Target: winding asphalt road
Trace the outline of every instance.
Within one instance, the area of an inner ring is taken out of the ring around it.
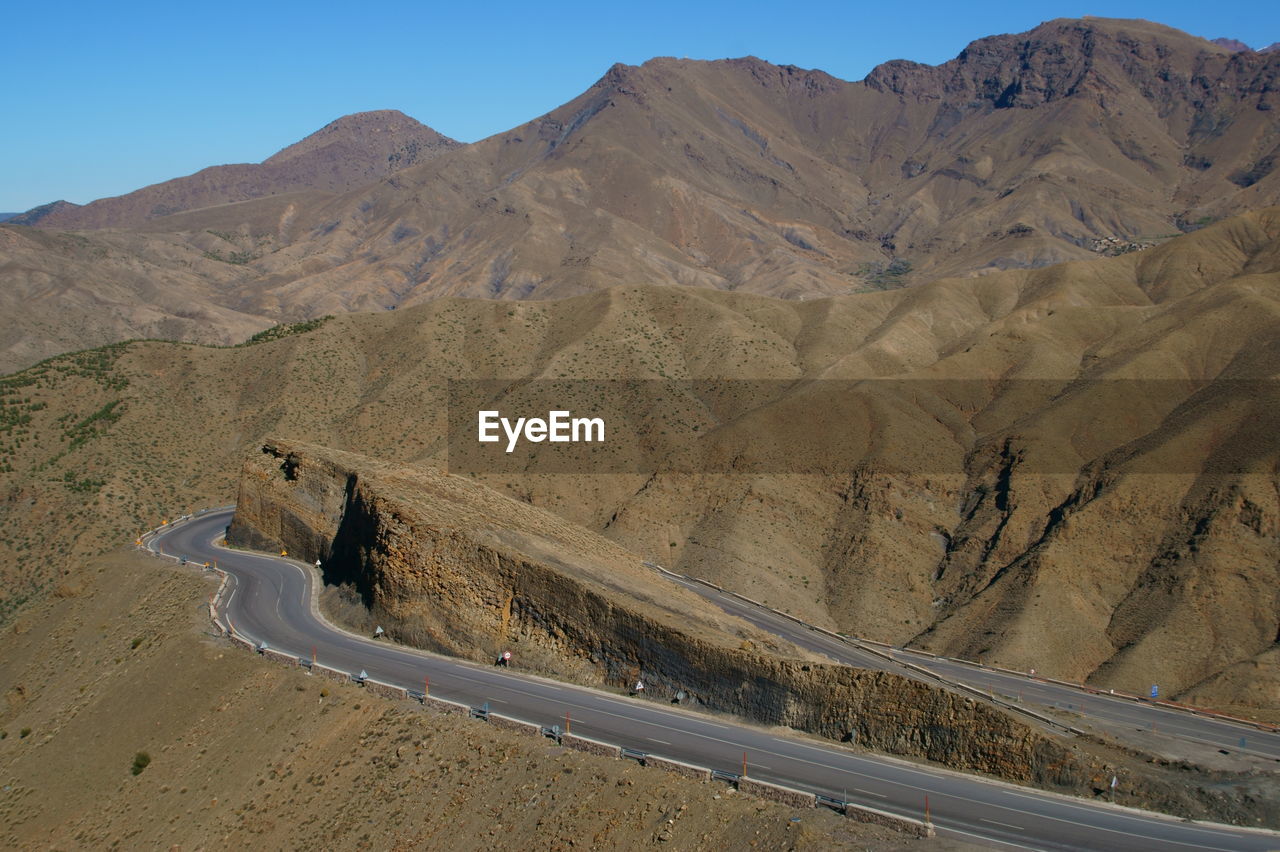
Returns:
[[[201,562],[214,561],[230,577],[217,614],[239,635],[287,654],[316,659],[321,664],[418,691],[429,677],[430,694],[544,725],[570,725],[572,732],[641,751],[738,774],[746,759],[748,776],[921,819],[927,799],[938,832],[977,842],[1032,849],[1153,850],[1280,850],[1280,834],[1190,821],[1042,792],[857,751],[831,743],[761,729],[731,718],[698,713],[427,653],[355,636],[320,620],[313,605],[314,572],[287,559],[215,547],[233,513],[222,509],[167,528],[147,543],[151,549]]]
[[[908,665],[924,668],[946,682],[964,684],[983,692],[1014,699],[1020,704],[1045,711],[1068,711],[1124,743],[1134,731],[1155,731],[1163,736],[1274,762],[1273,771],[1280,771],[1280,733],[1184,710],[1083,689],[1074,686],[896,648],[877,646],[854,639],[839,639],[759,605],[742,600],[732,594],[689,579],[667,575],[669,579],[709,599],[730,614],[739,616],[800,646],[855,667],[893,671],[915,679],[921,676]]]

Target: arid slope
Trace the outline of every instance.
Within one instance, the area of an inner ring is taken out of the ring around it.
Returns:
[[[1256,713],[1274,711],[1280,675],[1277,669],[1280,503],[1275,487],[1276,446],[1268,436],[1280,329],[1280,211],[1232,219],[1142,253],[1094,262],[939,281],[918,288],[802,302],[683,288],[617,288],[561,301],[520,303],[442,300],[402,312],[339,317],[310,332],[236,350],[142,342],[56,360],[5,380],[0,537],[9,607],[52,588],[65,559],[99,551],[178,507],[232,499],[239,461],[270,433],[396,461],[445,462],[446,392],[450,378],[646,378],[661,382],[688,378],[781,379],[777,394],[744,402],[722,399],[708,438],[730,448],[739,437],[770,434],[801,443],[826,430],[873,447],[866,464],[811,473],[663,474],[489,474],[483,482],[613,538],[631,550],[845,631],[1136,690],[1158,681],[1167,693]],[[899,383],[862,383],[851,396],[811,397],[817,379],[927,379],[929,392],[904,395]],[[660,421],[673,412],[657,397],[635,399],[636,414]],[[928,448],[928,466],[902,469],[903,450]],[[1133,380],[1168,380],[1137,396]],[[760,421],[784,424],[760,433]]]
[[[678,285],[791,297],[844,294],[1133,251],[1232,214],[1280,203],[1276,96],[1280,53],[1238,52],[1151,22],[1089,18],[1051,21],[1025,33],[980,39],[942,66],[890,61],[857,82],[749,58],[707,62],[657,58],[637,67],[617,65],[581,96],[515,129],[463,147],[426,143],[431,159],[400,157],[359,127],[349,133],[360,145],[329,144],[325,130],[257,167],[254,176],[284,168],[293,178],[250,193],[233,174],[214,171],[76,209],[49,209],[38,226],[132,225],[146,230],[115,242],[210,321],[205,329],[178,328],[192,340],[221,340],[241,330],[214,315],[229,310],[273,321],[411,305],[446,296],[516,299],[564,297],[611,286]],[[62,290],[95,292],[98,271],[66,267],[65,253],[14,242],[0,259],[23,277],[44,276]],[[48,354],[73,335],[61,316],[36,302],[4,365],[24,366],[29,353]],[[105,343],[137,332],[137,320],[94,331],[85,343]],[[196,185],[177,202],[151,197]],[[100,284],[114,287],[120,275],[107,268]]]
[[[302,191],[339,193],[359,187],[396,171],[425,161],[460,144],[394,109],[346,115],[257,164],[220,165],[111,198],[100,199],[82,206],[59,201],[13,218],[14,224],[66,230],[135,227],[154,219],[186,211]]]
[[[193,571],[135,554],[115,553],[83,563],[76,581],[4,629],[0,674],[0,772],[7,790],[0,804],[0,841],[9,849],[152,847],[326,848],[353,849],[423,846],[466,850],[568,848],[589,840],[593,848],[626,850],[648,842],[675,849],[745,848],[754,843],[771,848],[907,850],[926,847],[891,830],[862,825],[824,809],[802,811],[736,795],[721,785],[708,785],[626,762],[579,753],[465,718],[440,715],[268,663],[211,636],[204,602],[213,587]],[[926,848],[955,851],[974,847],[935,839]],[[151,760],[137,776],[130,769],[139,751]]]

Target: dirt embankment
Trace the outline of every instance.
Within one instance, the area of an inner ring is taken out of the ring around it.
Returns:
[[[825,809],[800,809],[748,798],[718,784],[706,784],[628,762],[592,756],[478,722],[425,711],[415,703],[377,698],[354,684],[339,684],[264,661],[213,637],[204,603],[211,589],[208,575],[136,553],[116,553],[87,562],[60,595],[45,600],[3,631],[0,684],[0,845],[7,849],[128,848],[264,848],[513,850],[624,849],[661,842],[666,849],[917,849],[926,843],[891,830],[857,823]],[[977,848],[936,837],[929,850]],[[136,775],[132,769],[141,751],[151,759]]]
[[[1096,795],[1113,773],[1120,776],[1127,803],[1201,817],[1254,823],[1259,813],[1197,779],[1131,762],[1114,762],[1078,743],[1065,743],[981,703],[892,674],[859,670],[758,651],[747,630],[723,616],[712,625],[681,601],[661,605],[633,589],[618,549],[559,519],[458,478],[431,471],[395,468],[361,457],[304,445],[271,442],[245,463],[232,539],[237,544],[288,550],[295,557],[324,560],[326,581],[353,587],[368,608],[368,616],[400,641],[473,659],[487,659],[506,647],[550,673],[585,683],[623,687],[642,676],[651,695],[667,697],[682,689],[698,705],[837,739],[855,738],[861,746],[1047,787]],[[582,566],[592,546],[607,569],[592,577]]]

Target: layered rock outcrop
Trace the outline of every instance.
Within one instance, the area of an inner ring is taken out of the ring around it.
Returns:
[[[897,754],[911,755],[1021,781],[1044,780],[1074,785],[1086,770],[1066,746],[992,707],[894,674],[828,665],[724,613],[689,592],[661,580],[626,551],[560,519],[462,479],[427,470],[406,470],[344,453],[276,441],[245,463],[231,541],[239,545],[288,550],[291,555],[323,562],[326,582],[354,585],[381,625],[400,641],[475,659],[486,659],[508,647],[522,648],[518,658],[559,664],[560,672],[582,681],[625,686],[642,677],[652,697],[673,697],[678,692],[700,705]]]
[[[582,527],[463,478],[428,469],[392,465],[362,456],[293,442],[269,441],[243,465],[237,512],[228,537],[233,544],[287,550],[294,556],[323,562],[325,582],[358,590],[370,617],[403,643],[486,661],[503,648],[515,649],[519,665],[590,685],[628,686],[640,676],[651,699],[683,696],[682,701],[895,754],[929,759],[952,767],[1086,795],[1105,795],[1107,778],[1119,776],[1123,803],[1220,821],[1274,824],[1274,808],[1249,794],[1249,780],[1236,796],[1222,796],[1220,786],[1247,780],[1221,773],[1183,777],[1174,768],[1144,767],[1086,741],[1063,741],[981,702],[893,674],[829,664],[716,608],[697,595],[656,575],[633,554]]]

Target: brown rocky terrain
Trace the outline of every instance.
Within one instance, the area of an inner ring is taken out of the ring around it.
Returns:
[[[444,294],[510,298],[562,295],[608,284],[689,284],[786,296],[842,292],[994,268],[1035,267],[1092,256],[1091,239],[1169,236],[1184,226],[1276,202],[1279,184],[1271,172],[1276,120],[1270,106],[1278,60],[1254,54],[1234,54],[1203,40],[1144,21],[1053,21],[1028,33],[979,40],[941,67],[891,61],[857,83],[750,58],[707,63],[658,58],[640,67],[616,66],[584,95],[534,121],[397,176],[297,221],[313,228],[310,244],[263,258],[262,272],[292,281],[280,297],[295,300],[306,291],[327,312],[368,297],[357,263],[376,263],[385,289],[374,304],[403,304]],[[346,262],[317,270],[314,258],[336,253]]]
[[[1027,33],[982,38],[936,68],[903,60],[884,64],[858,83],[751,58],[706,62],[658,58],[637,67],[617,65],[578,98],[511,131],[443,153],[335,196],[323,166],[310,170],[284,194],[148,219],[128,242],[142,264],[179,269],[164,279],[199,311],[210,305],[274,321],[410,305],[449,295],[512,299],[561,297],[617,285],[681,285],[800,298],[890,288],[950,275],[971,275],[1138,250],[1226,216],[1280,202],[1280,180],[1275,171],[1277,53],[1240,52],[1149,22],[1089,18],[1051,21]],[[49,277],[64,289],[93,288],[94,278],[68,274],[61,254],[24,245],[2,257],[6,265]],[[15,368],[66,339],[61,317],[41,308],[7,362]],[[140,223],[158,209],[146,188],[121,218],[59,209],[36,224],[51,227]],[[333,149],[314,137],[304,152],[253,169],[294,168]],[[234,275],[193,262],[192,255],[232,262]],[[234,330],[213,323],[198,340],[218,340]],[[188,274],[207,278],[205,290],[180,283]],[[131,324],[110,337],[88,338],[87,345],[131,335]],[[173,254],[174,241],[190,244],[187,254]],[[362,163],[387,160],[382,149]]]
[[[648,696],[667,699],[682,689],[691,705],[840,740],[855,738],[859,746],[1083,795],[1097,795],[1099,780],[1121,772],[1131,804],[1190,817],[1275,824],[1273,785],[1265,779],[1222,773],[1209,782],[1185,764],[1172,771],[1116,763],[1117,752],[1088,739],[1062,740],[980,701],[886,672],[871,672],[825,663],[736,622],[681,588],[655,590],[655,578],[637,556],[553,515],[439,470],[378,462],[366,457],[308,445],[271,441],[249,457],[243,470],[229,542],[323,561],[325,584],[350,590],[366,607],[340,607],[337,616],[363,632],[384,624],[391,639],[487,663],[501,649],[515,649],[523,667],[590,685],[623,688],[642,677]],[[1224,788],[1233,789],[1243,801],[1220,795]]]
[[[141,225],[153,219],[186,211],[301,191],[339,193],[362,186],[401,169],[426,161],[460,144],[394,109],[351,114],[337,119],[306,138],[279,151],[261,163],[212,166],[194,174],[152,185],[122,196],[100,199],[81,206],[63,201],[41,206],[12,220],[16,224],[55,229],[123,228]]]
[[[679,588],[655,590],[653,572],[619,546],[547,512],[508,498],[465,479],[317,447],[272,441],[245,462],[228,542],[269,550],[284,549],[307,561],[325,560],[325,584],[352,587],[393,640],[487,663],[507,647],[518,652],[523,665],[593,685],[627,686],[642,677],[649,695],[667,699],[682,689],[696,705],[839,739],[856,729],[859,743],[878,750],[928,758],[1021,781],[1034,778],[1041,765],[1075,763],[1068,749],[1001,711],[894,674],[862,672],[830,664],[728,615],[692,592]]]
[[[687,378],[776,379],[779,390],[764,398],[720,401],[717,419],[687,420],[685,410],[715,411],[696,396],[636,397],[637,416],[713,426],[708,446],[733,449],[737,440],[780,436],[798,446],[824,433],[873,450],[862,465],[808,472],[766,467],[742,472],[548,474],[532,469],[484,474],[480,482],[606,536],[637,554],[735,588],[829,628],[1139,692],[1158,681],[1167,694],[1272,719],[1279,704],[1276,451],[1268,431],[1276,346],[1280,213],[1269,211],[1220,223],[1143,252],[1086,263],[934,282],[913,288],[802,302],[684,288],[618,288],[560,301],[513,303],[443,299],[403,312],[338,317],[308,331],[233,350],[147,342],[59,358],[3,381],[0,561],[6,571],[6,611],[55,587],[63,565],[152,525],[175,507],[232,500],[240,461],[273,434],[399,462],[445,463],[448,380],[457,378],[650,379],[657,387]],[[816,378],[861,383],[849,397],[820,396]],[[893,461],[924,447],[928,466],[904,469]]]
[[[237,342],[273,324],[269,319],[222,305],[221,289],[243,276],[242,267],[225,261],[242,251],[252,251],[253,240],[235,233],[220,237],[209,233],[195,243],[166,236],[102,231],[84,233],[43,231],[29,228],[0,228],[0,308],[7,320],[0,326],[0,369],[14,369],[66,352],[114,341],[138,338],[181,339],[224,345]]]
[[[586,755],[461,718],[426,712],[417,705],[378,698],[353,685],[341,685],[274,666],[212,638],[204,603],[212,588],[205,577],[138,554],[114,553],[77,564],[76,581],[5,626],[0,661],[0,841],[9,849],[144,847],[362,848],[567,849],[586,843],[597,849],[628,849],[649,842],[680,850],[761,847],[823,850],[922,849],[924,842],[822,810],[798,810],[738,795],[723,785],[705,784],[627,762]],[[965,850],[975,847],[941,838],[928,841],[928,849]],[[139,751],[151,759],[138,775],[130,770]]]

